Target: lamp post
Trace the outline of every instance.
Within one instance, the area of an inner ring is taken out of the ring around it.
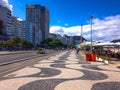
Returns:
[[[90,20],[91,30],[91,54],[92,52],[92,22],[93,16],[90,16]]]
[[[81,44],[82,42],[82,23],[81,25]]]

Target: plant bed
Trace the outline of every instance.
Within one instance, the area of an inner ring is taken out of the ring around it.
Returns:
[[[109,64],[109,62],[110,58],[107,56],[97,56],[97,61],[100,61],[106,63],[104,64]]]

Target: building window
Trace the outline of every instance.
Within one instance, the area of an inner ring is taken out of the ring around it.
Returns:
[[[41,8],[41,13],[45,13],[45,8]]]

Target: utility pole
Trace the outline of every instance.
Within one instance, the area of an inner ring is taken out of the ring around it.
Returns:
[[[83,25],[81,23],[81,44],[82,42],[82,29]]]
[[[91,54],[92,52],[92,22],[93,16],[90,16],[90,20],[91,30]]]

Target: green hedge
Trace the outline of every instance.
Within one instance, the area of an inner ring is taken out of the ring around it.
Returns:
[[[103,56],[97,55],[97,58],[100,58],[104,60],[109,60],[111,59],[107,56]]]

